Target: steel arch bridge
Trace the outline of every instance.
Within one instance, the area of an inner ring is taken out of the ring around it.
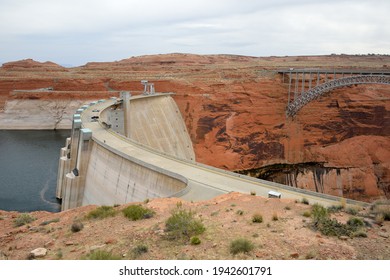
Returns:
[[[286,70],[278,70],[277,72],[283,75],[282,78],[283,83],[286,83],[286,79],[287,77],[288,89],[288,97],[286,111],[286,115],[292,117],[298,113],[300,109],[310,102],[318,98],[322,95],[336,88],[352,85],[361,84],[390,84],[390,71],[386,69],[319,69],[307,68],[299,69],[290,68]]]
[[[291,117],[297,114],[300,109],[310,102],[316,99],[322,95],[334,89],[346,86],[360,84],[386,84],[390,85],[390,76],[380,75],[361,75],[357,76],[346,77],[330,81],[322,84],[311,89],[307,91],[288,105],[286,114]]]

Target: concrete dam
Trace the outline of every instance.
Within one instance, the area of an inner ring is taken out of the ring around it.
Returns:
[[[83,106],[74,113],[71,133],[60,153],[56,197],[62,200],[62,211],[89,204],[110,205],[141,201],[158,197],[178,197],[191,201],[206,200],[225,193],[234,192],[250,193],[262,196],[279,196],[286,198],[300,200],[305,197],[311,203],[319,203],[326,206],[340,204],[340,197],[323,194],[257,179],[197,163],[191,140],[180,112],[170,93],[154,93],[154,89],[141,95],[133,96],[128,92],[121,92],[119,97],[113,97],[107,100],[100,100]],[[346,203],[364,205],[366,203],[345,199]]]

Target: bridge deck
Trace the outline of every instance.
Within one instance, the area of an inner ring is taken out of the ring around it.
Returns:
[[[272,190],[282,193],[282,198],[297,199],[307,198],[312,203],[320,203],[324,205],[333,205],[339,203],[340,199],[339,197],[332,196],[299,189],[266,181],[256,179],[211,167],[201,164],[175,158],[144,146],[129,139],[117,133],[105,128],[98,122],[91,122],[91,117],[96,114],[91,111],[97,109],[101,111],[115,103],[115,100],[108,100],[108,101],[91,106],[82,113],[82,127],[91,129],[93,140],[112,152],[154,170],[181,180],[187,180],[187,188],[176,196],[189,200],[202,200],[209,199],[223,193],[236,192],[248,193],[255,191],[257,195],[267,197],[269,191]],[[351,200],[347,200],[347,203],[354,204],[365,204]]]
[[[333,69],[311,68],[292,68],[288,69],[280,69],[275,72],[282,74],[287,73],[316,73],[323,74],[327,73],[328,74],[346,74],[367,75],[390,75],[390,70],[388,69],[341,69],[337,68]]]

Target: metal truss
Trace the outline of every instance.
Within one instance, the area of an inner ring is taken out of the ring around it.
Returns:
[[[287,106],[287,116],[292,117],[297,114],[300,109],[310,102],[316,99],[326,93],[336,88],[353,85],[360,84],[390,84],[390,76],[386,75],[361,75],[357,76],[353,76],[336,79],[327,82],[319,85],[308,90],[304,92],[292,102]]]

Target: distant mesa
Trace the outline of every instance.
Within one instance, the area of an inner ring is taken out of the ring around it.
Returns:
[[[55,63],[49,61],[43,62],[39,62],[32,59],[25,59],[23,60],[15,61],[4,63],[3,62],[2,68],[4,69],[23,68],[29,69],[34,68],[44,68],[48,69],[52,68],[61,69],[65,68]]]

